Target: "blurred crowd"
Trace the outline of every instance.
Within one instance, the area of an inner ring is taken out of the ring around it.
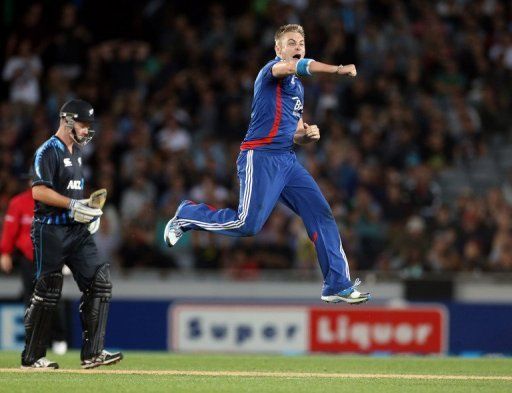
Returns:
[[[255,0],[235,9],[221,3],[206,2],[201,10],[181,9],[172,2],[149,0],[132,3],[129,30],[116,31],[116,16],[108,16],[115,36],[99,34],[92,14],[81,8],[101,4],[92,0],[74,3],[27,3],[6,31],[2,67],[2,94],[0,105],[0,209],[5,209],[8,198],[27,185],[17,180],[27,169],[36,147],[57,130],[59,105],[75,96],[91,102],[97,111],[96,136],[85,149],[89,189],[107,187],[110,196],[96,239],[103,257],[125,271],[135,267],[156,267],[162,269],[217,269],[236,279],[253,279],[266,269],[296,269],[306,276],[318,274],[315,252],[300,220],[282,205],[277,207],[260,234],[252,238],[232,238],[191,231],[171,250],[162,243],[163,227],[183,198],[208,203],[218,208],[238,206],[238,185],[235,161],[249,122],[253,83],[260,68],[274,56],[274,32],[281,24],[300,23],[305,27],[307,56],[332,64],[356,63],[359,76],[352,80],[326,75],[305,79],[305,122],[319,125],[322,137],[318,144],[297,148],[297,155],[318,182],[334,212],[352,269],[394,271],[420,277],[424,272],[465,271],[512,271],[512,189],[509,184],[476,193],[463,189],[456,200],[443,200],[443,191],[436,180],[441,171],[488,154],[490,144],[510,143],[512,74],[512,7],[509,1],[491,0],[400,1],[386,0]]]

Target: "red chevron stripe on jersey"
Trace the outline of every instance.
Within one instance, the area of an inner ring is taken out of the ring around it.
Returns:
[[[280,80],[276,88],[276,107],[274,121],[271,130],[267,136],[263,138],[255,140],[244,142],[241,145],[241,150],[246,150],[253,149],[257,147],[271,143],[274,138],[277,134],[281,120],[282,110],[282,101],[281,94],[282,86],[281,88],[282,83]]]

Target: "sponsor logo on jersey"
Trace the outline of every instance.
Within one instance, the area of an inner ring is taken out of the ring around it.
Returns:
[[[298,118],[300,119],[302,117],[303,109],[303,104],[300,99],[299,97],[295,96],[291,98],[294,100],[295,100],[295,105],[293,111],[293,115]]]
[[[70,180],[67,187],[67,190],[83,190],[84,183],[83,179],[81,180]]]

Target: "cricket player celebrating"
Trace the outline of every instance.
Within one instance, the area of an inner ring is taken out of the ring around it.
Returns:
[[[351,282],[348,263],[334,217],[330,208],[314,179],[297,160],[293,148],[294,143],[301,145],[319,141],[320,132],[317,126],[304,123],[302,117],[304,97],[304,90],[300,78],[317,73],[328,73],[355,77],[357,73],[354,65],[329,65],[305,57],[305,35],[302,26],[294,24],[280,26],[275,35],[275,49],[277,57],[266,64],[260,71],[255,82],[251,118],[248,131],[242,144],[237,163],[238,175],[240,183],[240,198],[238,211],[231,209],[214,209],[206,204],[199,204],[186,200],[179,205],[175,215],[167,224],[164,233],[164,240],[171,248],[187,230],[204,230],[230,236],[252,236],[259,232],[278,201],[282,202],[302,218],[310,237],[314,243],[324,279],[321,300],[331,303],[344,302],[353,304],[366,302],[370,297],[370,293],[362,293],[355,289],[361,281]]]

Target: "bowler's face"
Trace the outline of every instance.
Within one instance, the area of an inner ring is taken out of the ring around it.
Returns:
[[[300,34],[296,32],[288,32],[284,34],[276,45],[275,50],[276,50],[276,54],[284,60],[287,61],[294,59],[300,59],[304,58],[305,54],[305,42],[304,37]]]

